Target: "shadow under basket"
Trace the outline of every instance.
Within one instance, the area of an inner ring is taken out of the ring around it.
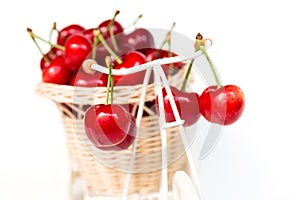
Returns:
[[[97,104],[105,102],[106,92],[106,87],[101,87],[87,88],[45,83],[38,83],[36,90],[37,94],[48,98],[55,102],[61,115],[67,140],[67,145],[70,156],[76,168],[76,172],[84,182],[85,190],[90,194],[95,195],[120,196],[123,191],[130,164],[130,160],[132,152],[132,147],[121,151],[104,151],[97,148],[89,141],[85,133],[84,126],[84,114],[86,109],[91,105]],[[145,101],[144,112],[141,122],[136,152],[128,194],[148,195],[159,191],[161,178],[162,158],[161,139],[159,123],[159,118],[151,106],[156,97],[155,84],[147,84],[147,93]],[[167,128],[168,181],[170,187],[174,173],[179,170],[185,170],[187,166],[187,160],[178,127]],[[132,114],[136,114],[139,103],[143,85],[137,85],[133,86],[114,86],[114,103],[119,104],[132,104]],[[185,70],[183,69],[169,78],[169,84],[178,88],[182,85]]]

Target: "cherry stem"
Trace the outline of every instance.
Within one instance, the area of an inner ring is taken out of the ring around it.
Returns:
[[[108,30],[112,41],[112,43],[114,50],[118,52],[119,51],[119,47],[118,46],[114,35],[113,28],[112,28],[115,22],[115,20],[117,16],[120,12],[121,11],[117,10],[114,15],[112,19],[110,21],[106,30],[104,34],[107,34]]]
[[[50,59],[44,54],[41,48],[33,36],[30,34],[30,36],[32,39],[34,43],[38,49],[38,50],[42,56],[44,60],[46,63],[50,63]]]
[[[95,60],[96,58],[97,50],[97,46],[99,42],[98,37],[98,35],[96,35],[97,31],[94,31],[98,29],[94,29],[93,34],[93,46],[92,55],[92,59]]]
[[[211,70],[213,74],[217,87],[217,88],[221,88],[222,85],[221,84],[215,69],[213,64],[204,46],[200,45],[200,49],[205,56],[209,64]]]
[[[133,21],[132,26],[136,26],[137,22],[144,16],[141,14]]]
[[[205,40],[207,40],[207,39],[203,40],[203,37],[199,32],[196,37],[195,48],[195,52],[201,50],[204,55],[206,58],[209,64],[211,70],[213,74],[217,87],[218,88],[220,88],[222,86],[219,79],[213,64],[205,48]],[[184,79],[183,84],[181,88],[181,91],[185,91],[189,75],[191,71],[192,66],[194,62],[194,59],[192,59],[189,65],[186,73]],[[212,41],[210,39],[208,39],[208,40]]]
[[[136,25],[138,22],[143,16],[141,13],[134,21],[125,28],[123,29],[125,30],[131,27],[137,28],[136,27]]]
[[[191,71],[192,66],[194,62],[194,60],[193,58],[190,62],[184,78],[183,85],[182,83],[181,91],[185,91],[189,76],[189,75]]]
[[[50,43],[52,40],[53,31],[59,32],[58,31],[56,27],[56,22],[54,22],[52,27],[50,31],[49,38]]]
[[[170,43],[171,39],[171,33],[175,27],[176,23],[174,22],[169,30],[166,35],[165,39],[161,44],[157,52],[157,58],[161,57],[160,56],[161,51],[163,47],[166,43]]]
[[[110,98],[110,103],[113,104],[113,97],[114,83],[114,79],[112,73],[112,69],[113,65],[110,60],[109,56],[108,55],[105,59],[105,61],[109,71],[108,72],[108,77],[107,88],[107,92],[106,96],[105,105],[107,105]]]
[[[108,27],[103,34],[106,35],[104,34],[108,34],[107,33],[113,25],[117,16],[120,12],[121,11],[117,10],[116,11],[113,17],[110,21],[107,27]]]
[[[28,28],[27,27],[27,32],[29,33],[32,38],[36,38],[50,45],[51,46],[61,50],[65,51],[65,47],[57,44],[51,43],[51,42],[46,40],[39,36],[33,33],[32,29]]]
[[[119,48],[117,43],[115,37],[113,30],[111,27],[109,27],[111,39],[113,47],[115,51],[119,52]]]
[[[173,55],[172,51],[171,50],[171,34],[170,37],[169,37],[167,42],[168,46],[168,57],[172,57]],[[173,74],[174,68],[174,63],[170,63],[169,65],[170,69],[172,72]]]
[[[95,31],[94,29],[94,35],[96,35],[97,36],[99,41],[101,42],[104,47],[117,62],[119,64],[123,63],[122,62],[122,61],[115,53],[108,45],[105,40],[103,36],[97,28]]]

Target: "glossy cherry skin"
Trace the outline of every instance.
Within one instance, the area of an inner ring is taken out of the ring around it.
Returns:
[[[52,60],[58,56],[62,56],[64,55],[64,51],[56,48],[54,47],[50,49],[45,55],[50,62],[46,62],[46,60],[42,57],[40,61],[40,66],[41,70],[50,66]]]
[[[91,75],[86,73],[81,70],[80,70],[75,74],[73,75],[70,81],[70,85],[80,87],[105,87],[107,86],[108,76],[109,75],[98,72],[95,72],[95,73]]]
[[[107,20],[103,21],[103,22],[99,24],[98,28],[105,39],[109,38],[111,37],[110,33],[111,32],[107,30],[108,28],[108,26],[111,20]],[[113,34],[116,35],[121,34],[123,32],[123,28],[121,24],[117,21],[115,20],[111,28],[113,29]]]
[[[120,64],[114,63],[113,69],[119,69],[128,68],[128,69],[141,64],[145,63],[145,56],[141,53],[136,51],[132,51],[123,55],[121,58],[123,62]],[[114,75],[114,79],[115,85],[121,86],[126,85],[135,85],[143,83],[145,72],[145,70],[143,71],[131,74],[129,74],[121,76]]]
[[[82,35],[88,39],[91,43],[92,45],[94,41],[94,28],[89,28],[91,29],[87,29],[82,32]]]
[[[48,54],[45,55],[49,61],[48,63],[44,58],[44,57],[41,58],[40,63],[40,68],[42,71],[46,68],[50,66],[52,58],[51,60],[51,58]]]
[[[199,96],[197,93],[191,92],[183,92],[174,87],[170,86],[175,102],[177,108],[181,119],[185,121],[184,126],[188,126],[192,125],[197,122],[201,115],[200,113],[199,102],[198,103]],[[176,121],[174,116],[169,97],[168,96],[165,88],[163,88],[162,95],[163,93],[163,98],[165,113],[166,122],[172,122]],[[156,105],[157,111],[159,114],[159,107],[158,97],[156,97]]]
[[[112,104],[106,105],[102,104],[98,104],[92,106],[86,111],[84,119],[85,132],[90,141],[97,147],[99,148],[116,146],[117,145],[124,141],[130,130],[131,122],[131,115],[123,106],[116,104]]]
[[[88,39],[81,35],[74,35],[70,37],[69,38],[65,44],[65,62],[67,67],[73,71],[77,72],[82,63],[92,51],[92,45],[88,40]]]
[[[75,24],[71,24],[71,25],[65,27],[61,30],[59,32],[57,39],[57,44],[64,46],[67,39],[71,36],[75,34],[83,32],[85,29],[85,28],[79,25]]]
[[[245,104],[245,100],[243,92],[238,86],[234,85],[228,85],[218,88],[216,86],[211,86],[205,89],[199,98],[200,110],[201,113],[204,117],[208,121],[222,125],[229,125],[235,122],[239,119],[243,112]]]
[[[121,43],[123,44],[127,44],[133,48],[134,50],[138,50],[139,51],[148,48],[153,48],[154,46],[154,38],[150,31],[146,30],[148,29],[141,28],[137,28],[132,32],[121,37]]]
[[[136,134],[136,126],[135,119],[132,115],[131,119],[130,126],[128,133],[123,141],[118,144],[114,146],[106,147],[98,147],[99,149],[107,151],[119,151],[123,150],[128,149],[130,145],[134,142]]]
[[[64,50],[53,47],[52,47],[48,53],[49,53],[52,59],[56,57],[57,56],[64,56],[65,52]]]
[[[42,71],[42,78],[43,82],[51,83],[56,84],[67,85],[69,82],[72,75],[72,73],[69,69],[65,67],[64,63],[64,59],[62,56],[58,56],[52,60],[50,65]]]

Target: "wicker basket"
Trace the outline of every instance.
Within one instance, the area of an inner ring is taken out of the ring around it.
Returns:
[[[117,195],[122,193],[127,173],[126,172],[130,163],[131,149],[120,151],[103,151],[94,147],[87,138],[84,129],[83,119],[85,110],[91,105],[105,102],[106,92],[106,88],[99,87],[91,88],[84,88],[44,83],[38,83],[35,93],[48,98],[55,102],[60,112],[64,126],[67,140],[68,149],[80,176],[84,181],[86,189],[90,194],[109,195]],[[137,152],[135,160],[128,194],[148,195],[159,191],[161,176],[161,165],[162,161],[161,150],[161,140],[158,117],[152,110],[145,105],[144,110],[149,115],[142,118],[141,128],[137,146]],[[187,161],[184,149],[177,126],[167,130],[168,156],[168,179],[171,186],[173,174],[177,171],[185,169]],[[133,112],[136,112],[143,85],[138,85],[134,86],[116,86],[114,89],[114,103],[121,104],[131,103],[134,107]],[[182,83],[185,71],[185,67],[173,76],[169,78],[169,84],[176,87],[180,87]],[[156,95],[154,83],[147,86],[146,102],[150,102],[154,100]]]

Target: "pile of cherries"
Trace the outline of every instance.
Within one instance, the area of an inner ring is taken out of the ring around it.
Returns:
[[[118,10],[112,19],[105,20],[96,27],[87,29],[77,24],[72,24],[60,30],[57,30],[55,23],[51,31],[57,31],[57,35],[56,42],[52,43],[50,39],[46,40],[34,34],[32,30],[28,28],[27,30],[42,54],[40,65],[42,72],[42,80],[47,83],[76,86],[81,87],[107,87],[107,101],[103,104],[94,105],[89,107],[85,114],[84,123],[87,136],[94,145],[100,149],[105,150],[122,150],[126,149],[133,143],[136,133],[136,128],[135,117],[131,113],[132,105],[121,105],[113,103],[113,89],[114,85],[122,86],[123,85],[129,86],[143,83],[145,71],[122,76],[113,76],[89,70],[84,70],[83,64],[85,60],[92,59],[100,65],[115,69],[130,68],[160,58],[172,57],[178,54],[161,48],[155,48],[154,38],[150,31],[144,28],[135,28],[131,33],[125,33],[123,26],[115,19],[119,12]],[[216,81],[216,85],[207,87],[201,94],[185,91],[185,83],[180,90],[174,87],[170,87],[172,93],[181,119],[185,121],[184,126],[190,126],[196,123],[202,115],[206,120],[223,125],[230,125],[239,119],[244,109],[244,95],[241,89],[235,85],[221,85],[215,75]],[[169,97],[165,88],[163,88],[163,103],[166,122],[171,122],[175,121],[173,110],[171,106]],[[167,76],[181,69],[186,64],[182,63],[171,63],[173,64],[164,65],[163,69]],[[204,47],[202,39],[198,33],[195,45],[195,50],[200,51],[210,60]],[[50,50],[45,54],[41,51],[35,39],[39,39],[50,44]],[[158,101],[158,97],[152,102],[145,102],[151,104],[158,115],[160,115]],[[213,73],[215,73],[212,64],[210,64]],[[185,81],[188,77],[188,74],[186,74]],[[188,68],[192,67],[191,63]]]

